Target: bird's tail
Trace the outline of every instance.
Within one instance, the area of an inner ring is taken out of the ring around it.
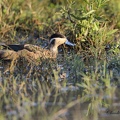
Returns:
[[[19,58],[18,57],[18,56],[17,52],[10,50],[0,50],[0,60],[11,60]]]
[[[0,41],[0,46],[8,46],[4,43],[1,43]]]
[[[4,51],[2,50],[0,50],[0,59],[4,58],[3,57]]]

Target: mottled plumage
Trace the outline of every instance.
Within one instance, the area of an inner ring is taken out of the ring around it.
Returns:
[[[38,46],[30,44],[20,45],[7,45],[3,43],[1,44],[0,45],[3,46],[4,49],[2,50],[0,50],[0,59],[7,60],[12,60],[16,59],[20,57],[28,58],[34,60],[41,58],[56,58],[58,53],[58,46],[60,46],[60,45],[65,43],[66,44],[71,45],[69,46],[74,46],[75,44],[70,43],[64,35],[58,34],[53,34],[50,38],[50,48],[48,49],[44,49]]]

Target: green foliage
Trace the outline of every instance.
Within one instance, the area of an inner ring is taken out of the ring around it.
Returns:
[[[64,25],[69,26],[67,32],[71,31],[75,36],[76,41],[78,44],[81,43],[81,46],[78,46],[81,50],[81,48],[86,51],[83,52],[86,52],[86,56],[90,56],[87,54],[93,54],[91,55],[97,58],[102,58],[102,54],[103,56],[105,52],[105,46],[109,44],[110,45],[113,43],[114,35],[118,30],[113,28],[109,25],[110,21],[109,22],[107,16],[104,15],[104,10],[107,4],[108,4],[108,0],[100,0],[96,1],[92,0],[94,1],[85,1],[84,4],[82,4],[75,2],[69,2],[67,6],[63,7],[62,12],[63,15],[66,20],[67,18],[68,22]]]
[[[52,16],[56,13],[55,12],[57,8],[58,10],[59,6],[60,5],[56,6],[48,1],[49,0],[44,1],[40,1],[36,0],[35,1],[31,0],[26,1],[22,0],[2,0],[0,5],[0,9],[1,13],[0,14],[0,33],[2,36],[3,37],[7,35],[8,34],[9,36],[15,32],[13,31],[21,31],[19,30],[25,31],[32,31],[33,33],[34,29],[43,30],[43,27],[48,26],[48,25],[53,19],[50,17]],[[15,33],[14,37],[16,35]]]
[[[28,38],[30,33],[34,33],[35,30],[38,30],[40,35],[46,38],[50,34],[58,32],[65,34],[68,38],[76,43],[75,51],[73,55],[70,54],[60,58],[57,60],[64,67],[56,70],[56,65],[52,64],[52,62],[44,61],[42,65],[38,66],[34,66],[34,65],[30,68],[30,72],[26,72],[27,64],[23,61],[26,65],[19,66],[19,63],[17,66],[19,70],[15,69],[15,74],[10,75],[8,74],[3,74],[3,71],[0,71],[0,100],[1,98],[0,108],[1,112],[0,117],[2,119],[22,119],[29,120],[41,118],[39,119],[43,120],[50,119],[52,120],[57,118],[64,119],[69,119],[69,116],[61,116],[65,113],[70,113],[75,114],[71,117],[74,119],[77,119],[73,117],[79,114],[78,120],[81,116],[81,119],[85,119],[87,114],[88,118],[92,116],[94,120],[98,119],[98,115],[100,107],[106,106],[110,106],[112,103],[113,97],[115,93],[116,87],[120,83],[119,79],[120,67],[120,38],[119,34],[120,22],[120,4],[119,0],[52,0],[0,0],[0,39],[4,42],[13,42],[15,37],[18,37],[19,33],[21,37],[25,34]],[[87,112],[83,111],[84,114],[80,114],[82,110],[71,111],[71,109],[79,106],[79,103],[83,104],[88,101]],[[67,77],[65,77],[60,74],[65,72]],[[106,45],[110,46],[107,51]],[[23,73],[24,71],[29,74],[25,75]],[[60,76],[64,77],[60,80]],[[107,95],[109,99],[105,99]],[[72,52],[71,48],[69,52]],[[75,91],[71,88],[75,88]],[[0,65],[2,63],[0,60]]]

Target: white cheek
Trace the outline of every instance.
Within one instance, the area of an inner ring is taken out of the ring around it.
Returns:
[[[53,47],[52,51],[55,52],[57,52],[57,47]]]

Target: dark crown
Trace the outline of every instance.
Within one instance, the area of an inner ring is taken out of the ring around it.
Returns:
[[[53,38],[65,38],[65,36],[58,33],[54,33],[56,34],[51,35],[50,40]]]

